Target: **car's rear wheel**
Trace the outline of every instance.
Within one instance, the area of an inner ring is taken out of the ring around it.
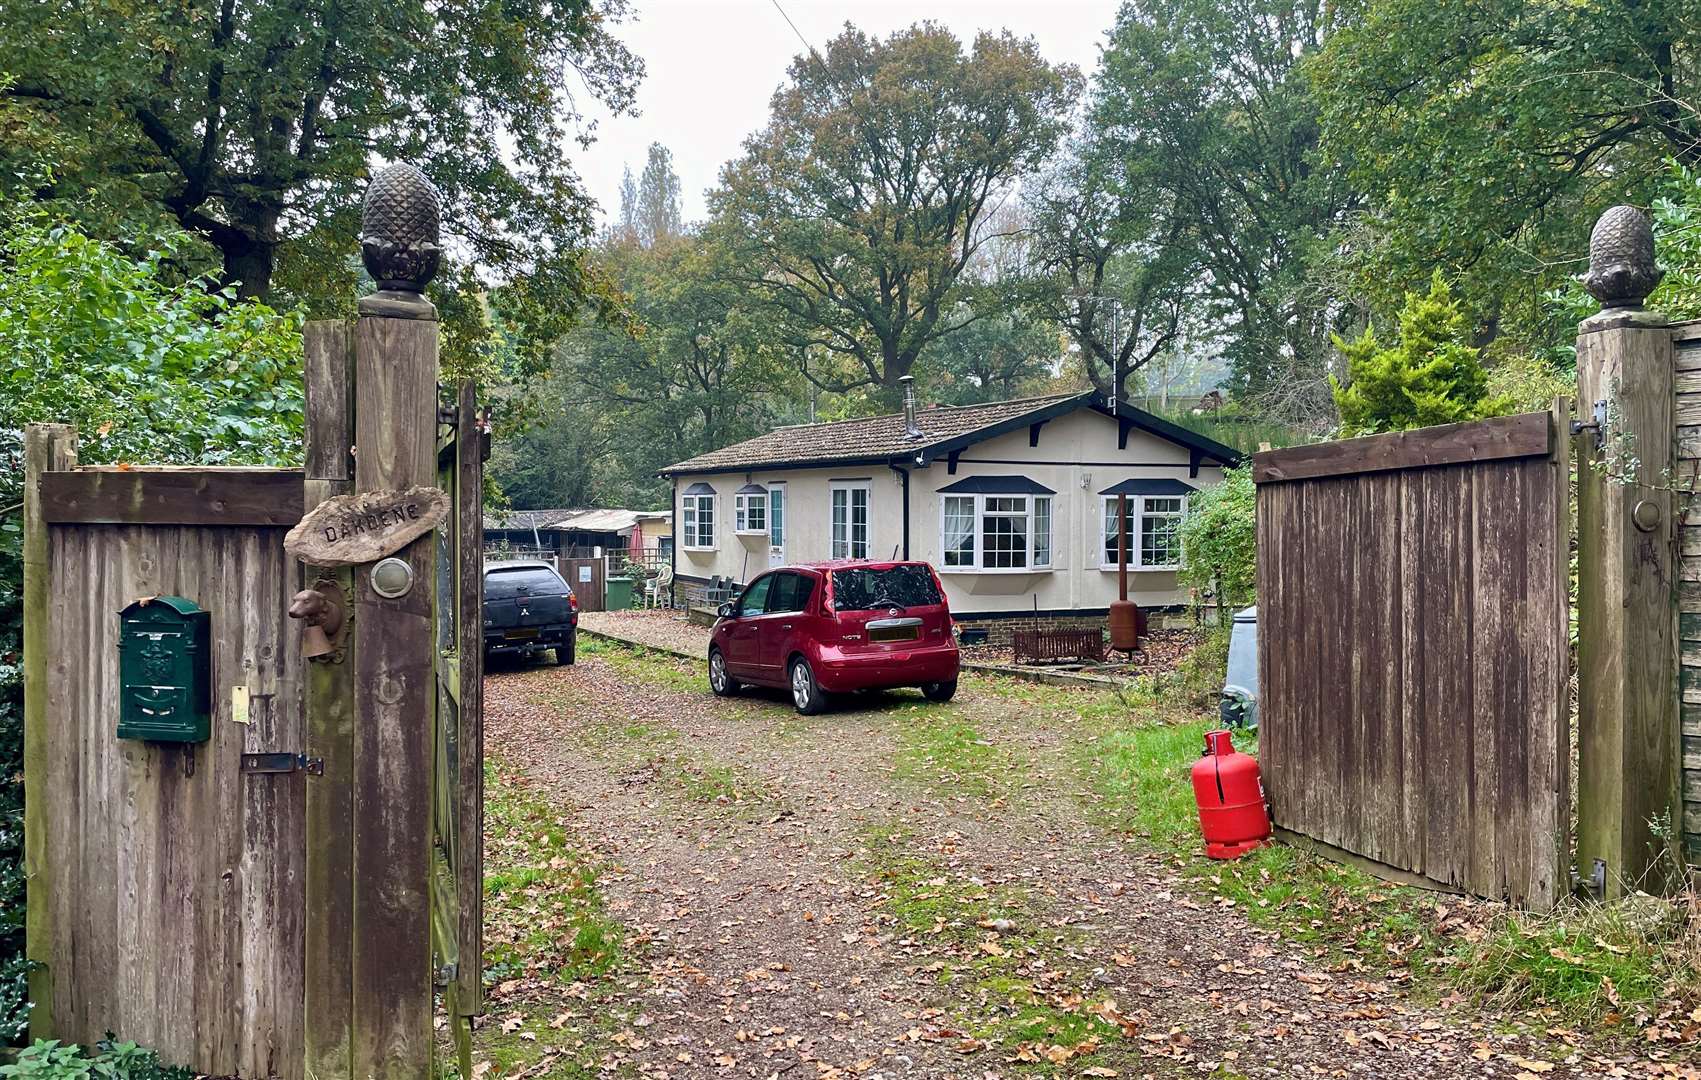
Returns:
[[[740,685],[728,672],[724,656],[719,649],[711,649],[708,658],[708,675],[711,691],[718,696],[729,697],[738,693]]]
[[[955,694],[957,687],[957,679],[947,681],[924,683],[921,688],[924,695],[928,700],[936,702],[945,702],[950,700]]]
[[[813,715],[820,713],[826,706],[826,696],[819,686],[807,661],[800,657],[792,662],[790,669],[790,688],[795,708],[800,714]]]
[[[565,644],[557,646],[554,651],[556,662],[558,666],[574,665],[576,657],[576,637],[570,635]]]

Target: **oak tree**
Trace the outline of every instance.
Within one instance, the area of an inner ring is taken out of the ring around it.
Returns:
[[[1063,132],[1079,78],[1073,67],[1048,65],[1032,40],[982,32],[967,51],[947,29],[925,21],[880,41],[849,26],[820,53],[798,57],[772,101],[770,123],[746,142],[743,155],[726,167],[711,201],[718,231],[737,258],[737,280],[770,317],[776,335],[820,388],[842,392],[867,386],[889,396],[929,343],[950,332],[965,269],[987,237],[983,224],[990,210],[1051,153]]]
[[[1354,315],[1317,282],[1337,226],[1362,205],[1340,165],[1318,155],[1318,108],[1304,67],[1337,29],[1342,17],[1336,5],[1288,0],[1137,0],[1122,7],[1096,81],[1092,125],[1112,159],[1129,162],[1142,182],[1155,188],[1167,213],[1191,236],[1204,297],[1219,309],[1225,351],[1241,388],[1257,394],[1276,384],[1310,386],[1328,399],[1322,377],[1330,352],[1330,336]]]
[[[0,5],[0,91],[55,137],[63,155],[32,192],[72,215],[125,219],[126,232],[178,225],[210,244],[221,281],[243,297],[268,298],[276,288],[328,311],[348,304],[361,280],[354,253],[360,200],[372,165],[398,159],[422,167],[443,192],[448,247],[460,270],[444,274],[441,290],[476,296],[500,282],[524,279],[513,303],[539,316],[569,311],[597,290],[581,259],[595,207],[568,163],[570,145],[589,134],[575,96],[582,90],[618,112],[629,107],[643,66],[608,32],[626,0],[508,0],[502,4],[386,2],[382,0],[170,0],[141,4],[101,0],[47,0]]]
[[[1352,287],[1363,291],[1380,308],[1396,307],[1404,290],[1420,288],[1438,266],[1458,278],[1463,292],[1487,315],[1479,342],[1509,329],[1526,344],[1569,339],[1575,328],[1566,317],[1542,329],[1546,294],[1579,270],[1593,220],[1605,206],[1626,201],[1645,206],[1665,180],[1667,160],[1701,166],[1701,86],[1692,54],[1701,29],[1701,10],[1690,0],[1622,0],[1594,3],[1553,3],[1546,0],[1484,0],[1467,4],[1412,0],[1356,0],[1352,19],[1313,59],[1308,69],[1319,101],[1324,154],[1350,167],[1352,180],[1376,207],[1346,236]]]

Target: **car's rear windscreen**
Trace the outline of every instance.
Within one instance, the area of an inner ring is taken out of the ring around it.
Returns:
[[[571,591],[561,578],[547,569],[534,567],[503,570],[494,570],[487,572],[485,582],[486,600],[513,598],[519,596],[566,595]]]
[[[832,571],[834,609],[841,611],[869,610],[890,607],[906,608],[942,604],[942,599],[930,569],[921,565],[900,565],[886,568],[858,568]]]

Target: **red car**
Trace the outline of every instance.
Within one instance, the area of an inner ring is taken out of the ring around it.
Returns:
[[[784,567],[753,579],[738,598],[721,606],[708,651],[708,679],[714,694],[730,697],[744,683],[789,689],[798,712],[820,713],[833,693],[916,686],[932,701],[948,701],[957,689],[959,654],[944,590],[931,566],[924,562],[842,561]]]

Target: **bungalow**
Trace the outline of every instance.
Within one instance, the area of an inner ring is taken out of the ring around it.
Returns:
[[[668,466],[660,474],[673,482],[676,582],[705,583],[716,576],[743,583],[772,566],[842,558],[914,558],[931,562],[941,575],[954,613],[962,620],[1036,619],[1050,623],[1104,614],[1117,594],[1117,496],[1128,496],[1130,597],[1143,607],[1173,607],[1187,600],[1176,576],[1180,554],[1177,526],[1192,493],[1221,481],[1223,469],[1240,460],[1234,449],[1124,403],[1112,408],[1090,391],[966,406],[916,409],[908,393],[905,413],[788,427]]]

